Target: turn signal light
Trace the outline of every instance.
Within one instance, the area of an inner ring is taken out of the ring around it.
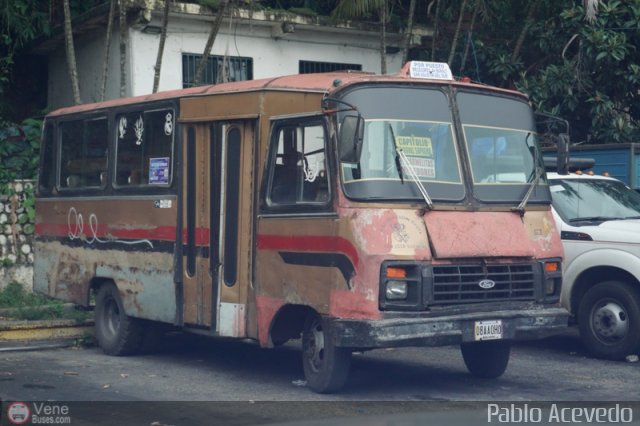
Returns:
[[[546,272],[547,272],[551,273],[556,272],[559,270],[559,266],[558,262],[548,262],[544,264],[545,273]]]
[[[386,276],[389,278],[406,278],[406,270],[402,268],[396,267],[388,267],[386,271]]]

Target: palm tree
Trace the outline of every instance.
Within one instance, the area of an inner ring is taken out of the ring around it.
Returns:
[[[339,1],[332,13],[333,18],[346,19],[360,18],[368,16],[373,12],[377,12],[380,20],[381,28],[380,48],[381,70],[381,74],[386,74],[387,70],[386,63],[386,26],[388,22],[388,0],[339,0]]]
[[[534,14],[537,7],[541,0],[533,0],[529,5],[529,7],[525,21],[515,45],[511,58],[511,62],[515,62],[517,59],[524,43],[524,40],[528,32],[530,27],[533,20]]]
[[[405,33],[405,38],[403,47],[402,60],[403,65],[406,61],[407,63],[411,39],[413,27],[416,3],[416,0],[410,0],[409,11],[407,21],[407,25]]]
[[[120,97],[126,97],[126,80],[127,76],[126,69],[126,57],[128,33],[127,24],[127,8],[125,2],[128,0],[119,0],[119,15],[120,37]]]
[[[597,12],[599,3],[599,0],[582,0],[584,1],[585,13],[585,18],[589,23],[593,23],[595,20],[597,16]]]
[[[98,99],[103,102],[105,96],[108,70],[109,58],[111,39],[112,30],[115,11],[116,0],[110,0],[110,8],[108,17],[107,30],[105,41],[105,47],[103,65],[103,69],[102,82],[100,91]]]
[[[201,58],[195,73],[193,84],[195,86],[199,85],[201,81],[207,61],[221,24],[224,12],[227,7],[229,3],[229,0],[223,0],[219,6],[216,18],[211,28],[209,35],[203,54],[202,58]]]
[[[463,17],[466,8],[467,0],[463,0],[461,6],[456,28],[452,42],[449,57],[447,62],[451,68],[454,57],[459,37],[462,24]]]
[[[440,14],[441,0],[434,0],[431,3],[428,8],[429,9],[434,1],[436,2],[436,7],[434,19],[434,25],[432,41],[431,58],[431,62],[435,61],[436,44],[438,31],[438,27]]]
[[[80,104],[81,102],[78,78],[75,51],[73,37],[73,31],[72,31],[69,0],[63,0],[64,20],[65,45],[66,49],[66,55],[69,75],[72,87],[73,98],[75,104]]]
[[[152,94],[158,91],[160,75],[161,68],[164,48],[166,39],[169,13],[170,0],[165,0],[163,15],[162,28],[160,36],[159,45],[157,55],[156,64],[154,68],[154,78]]]

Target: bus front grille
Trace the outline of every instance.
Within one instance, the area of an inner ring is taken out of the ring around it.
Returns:
[[[450,265],[433,267],[433,286],[429,305],[443,305],[510,300],[535,300],[535,291],[536,275],[533,264],[509,264],[507,265]],[[483,281],[484,288],[479,284]]]

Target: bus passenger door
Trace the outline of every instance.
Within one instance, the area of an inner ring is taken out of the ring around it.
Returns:
[[[183,324],[209,328],[216,334],[224,336],[243,337],[245,333],[245,308],[251,268],[251,252],[253,193],[254,186],[252,182],[254,121],[240,121],[236,122],[212,122],[186,126],[184,150],[183,240]]]

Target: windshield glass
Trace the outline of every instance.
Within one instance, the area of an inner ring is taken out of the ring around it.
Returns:
[[[461,91],[456,96],[460,113],[466,150],[469,157],[475,197],[480,200],[491,202],[519,202],[524,199],[532,183],[536,182],[537,175],[542,175],[527,201],[531,203],[542,202],[549,203],[550,197],[544,174],[543,160],[539,150],[533,113],[528,103],[523,99],[509,96]]]
[[[497,183],[525,183],[531,181],[534,175],[535,136],[531,132],[515,129],[496,128],[465,125],[463,127],[468,150],[470,154],[473,179],[475,184]]]
[[[347,196],[360,199],[419,200],[423,199],[419,188],[411,177],[412,173],[397,157],[396,147],[406,155],[409,164],[423,185],[432,200],[461,200],[464,196],[464,188],[448,99],[444,93],[438,90],[397,87],[393,88],[371,88],[355,90],[344,98],[357,106],[365,120],[362,154],[358,163],[342,162],[341,167],[343,184]]]
[[[619,181],[600,179],[551,179],[550,185],[554,208],[563,219],[573,225],[578,225],[582,222],[588,223],[629,218],[638,218],[640,214],[640,194],[632,190]]]

